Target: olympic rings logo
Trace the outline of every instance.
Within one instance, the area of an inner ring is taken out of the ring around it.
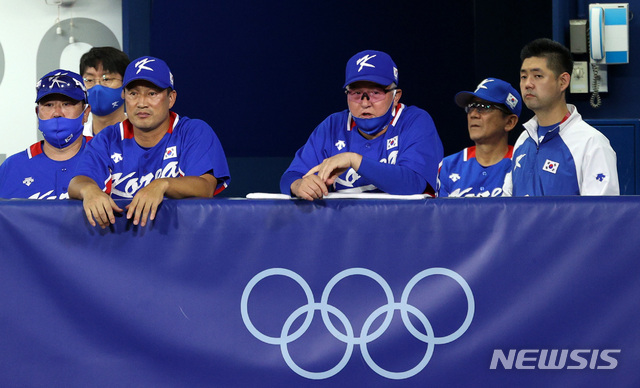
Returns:
[[[303,377],[316,380],[329,378],[340,372],[347,364],[351,357],[355,345],[360,346],[362,357],[370,368],[378,374],[389,379],[399,380],[412,377],[424,369],[432,357],[435,345],[447,344],[457,339],[464,334],[472,322],[475,310],[475,304],[473,294],[468,284],[457,272],[444,268],[433,268],[421,271],[410,280],[403,291],[400,302],[395,302],[392,290],[386,281],[379,274],[364,268],[353,268],[342,271],[333,277],[325,287],[319,303],[314,301],[313,293],[306,281],[298,274],[290,270],[282,268],[272,268],[260,272],[251,279],[243,291],[241,302],[241,313],[244,324],[251,334],[259,340],[268,344],[279,345],[285,362],[294,372]],[[464,322],[455,332],[445,336],[436,336],[429,320],[419,309],[407,303],[411,291],[419,281],[433,275],[441,275],[449,277],[458,283],[463,290],[467,300],[468,309]],[[248,300],[251,292],[258,282],[268,277],[277,275],[284,276],[296,281],[302,288],[307,298],[307,304],[296,309],[286,320],[282,328],[280,337],[274,337],[263,334],[254,325],[249,316],[248,309]],[[402,372],[388,371],[376,364],[368,352],[367,345],[381,336],[391,324],[395,310],[399,310],[404,324],[410,334],[428,345],[425,354],[421,361],[414,367]],[[328,330],[334,337],[347,345],[344,355],[335,367],[323,372],[310,372],[298,366],[293,360],[288,351],[288,344],[300,338],[310,326],[315,310],[319,310],[324,324]],[[327,301],[334,286],[343,279],[355,275],[361,275],[371,278],[381,286],[386,296],[387,304],[378,308],[369,315],[364,323],[359,336],[355,335],[352,325],[344,313]],[[295,332],[289,333],[293,323],[303,314],[307,314],[301,326]],[[369,331],[374,321],[384,313],[386,316],[378,329],[371,333]],[[329,318],[329,314],[334,315],[344,327],[346,333],[339,331]],[[425,334],[417,329],[409,319],[409,313],[416,317],[424,329]]]

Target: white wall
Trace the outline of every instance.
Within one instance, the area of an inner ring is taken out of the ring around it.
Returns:
[[[78,72],[80,56],[94,46],[109,45],[122,49],[122,0],[76,0],[73,5],[59,7],[55,4],[60,0],[0,0],[0,113],[2,120],[0,127],[0,163],[7,156],[23,150],[40,139],[35,112],[35,85],[38,79],[49,71],[61,68]],[[56,35],[56,20],[59,16],[62,34]],[[75,37],[75,43],[69,44],[69,32]],[[63,0],[66,4],[73,1]]]

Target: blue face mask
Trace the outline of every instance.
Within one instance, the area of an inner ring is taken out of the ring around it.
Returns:
[[[76,139],[82,135],[84,125],[83,127],[84,110],[77,118],[71,119],[60,117],[45,120],[38,118],[39,122],[39,128],[47,142],[53,146],[60,149],[65,148],[73,143]]]
[[[88,101],[91,106],[92,113],[98,116],[105,116],[117,110],[123,104],[122,93],[123,88],[111,88],[100,85],[96,85],[88,90]]]
[[[381,131],[390,123],[393,116],[393,109],[395,98],[395,90],[394,92],[394,96],[387,112],[383,115],[378,117],[372,118],[367,119],[359,118],[352,116],[355,122],[358,129],[364,133],[368,135],[374,135]]]

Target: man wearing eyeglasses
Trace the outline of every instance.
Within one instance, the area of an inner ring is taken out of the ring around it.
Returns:
[[[282,193],[311,201],[322,198],[330,192],[349,193],[382,192],[392,194],[435,194],[437,167],[443,156],[443,147],[432,119],[426,111],[412,106],[406,106],[399,102],[403,92],[398,87],[398,70],[390,56],[384,52],[369,50],[356,54],[347,62],[345,88],[348,109],[331,115],[315,129],[305,145],[298,150],[293,161],[281,178],[280,187]]]
[[[502,195],[502,187],[505,176],[510,169],[513,148],[508,143],[508,134],[516,126],[522,107],[521,96],[508,82],[495,78],[487,78],[480,83],[474,92],[466,91],[457,93],[455,97],[456,104],[464,109],[467,114],[468,130],[470,139],[476,144],[457,153],[444,158],[439,169],[438,184],[438,197],[494,197]]]
[[[130,61],[125,53],[113,47],[94,47],[82,56],[80,60],[80,72],[88,92],[88,100],[92,108],[92,112],[85,126],[85,135],[93,136],[109,125],[113,125],[126,119],[124,100],[122,96],[122,82],[126,68]]]
[[[68,185],[74,175],[81,156],[89,139],[82,135],[83,127],[91,110],[87,102],[86,88],[80,75],[70,71],[59,69],[44,75],[36,84],[37,94],[35,111],[38,119],[38,127],[45,139],[32,145],[26,150],[8,157],[0,166],[0,198],[53,199],[68,199]]]
[[[164,198],[212,197],[228,186],[230,175],[224,152],[218,138],[211,127],[203,121],[180,116],[171,110],[176,101],[177,93],[174,89],[174,78],[166,63],[159,58],[141,57],[130,63],[125,72],[123,92],[128,118],[121,123],[107,127],[96,135],[87,148],[80,166],[70,184],[69,197],[82,200],[87,219],[92,226],[99,225],[103,228],[115,222],[114,212],[123,212],[113,199],[127,199],[132,201],[126,206],[126,217],[136,225],[145,226],[148,220],[154,220],[157,210]]]
[[[544,38],[535,40],[524,47],[521,53],[520,88],[525,105],[536,114],[532,119],[523,125],[525,129],[515,143],[511,170],[505,177],[504,196],[593,195],[619,195],[616,155],[607,138],[600,132],[583,121],[575,106],[566,103],[566,93],[570,83],[573,64],[570,51],[559,43],[549,39]]]

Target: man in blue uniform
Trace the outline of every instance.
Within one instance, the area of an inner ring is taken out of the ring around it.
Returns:
[[[443,159],[439,170],[438,185],[438,197],[494,197],[502,195],[502,187],[506,173],[511,169],[511,157],[513,149],[508,143],[508,134],[516,126],[522,107],[521,96],[508,82],[495,78],[487,78],[480,83],[474,92],[463,91],[455,95],[455,103],[466,110],[467,116],[469,137],[476,144]]]
[[[393,194],[412,194],[427,193],[435,196],[438,163],[442,160],[443,147],[432,119],[426,111],[412,106],[406,106],[399,102],[403,92],[398,87],[398,69],[388,54],[378,51],[368,50],[356,54],[347,62],[345,87],[348,109],[331,115],[322,122],[313,132],[305,145],[298,150],[293,161],[281,178],[280,185],[282,193],[309,200],[321,199],[331,191],[346,193],[381,192]]]
[[[537,114],[524,125],[525,129],[515,143],[511,171],[506,175],[503,190],[505,196],[593,195],[619,195],[616,155],[607,138],[601,133],[583,121],[575,106],[566,103],[566,92],[569,86],[573,64],[569,50],[561,44],[545,38],[534,41],[525,46],[521,52],[520,87],[525,105]]]
[[[36,113],[38,118],[39,129],[43,134],[44,140],[33,144],[26,150],[11,156],[0,165],[0,198],[57,199],[67,199],[69,182],[74,175],[81,155],[89,139],[82,136],[83,126],[91,110],[87,102],[87,93],[81,77],[74,72],[58,69],[47,74],[36,83],[37,99]]]
[[[130,199],[131,203],[127,207],[127,219],[133,219],[134,224],[144,226],[148,219],[153,220],[158,207],[164,198],[211,197],[226,188],[230,180],[230,174],[222,146],[212,128],[203,121],[181,117],[170,110],[176,101],[173,76],[165,62],[155,57],[141,57],[131,62],[125,72],[123,93],[128,117],[124,122],[107,127],[96,135],[83,155],[83,163],[70,183],[69,194],[71,198],[82,199],[87,219],[93,227],[97,224],[104,228],[115,221],[114,212],[122,211],[112,199]]]

